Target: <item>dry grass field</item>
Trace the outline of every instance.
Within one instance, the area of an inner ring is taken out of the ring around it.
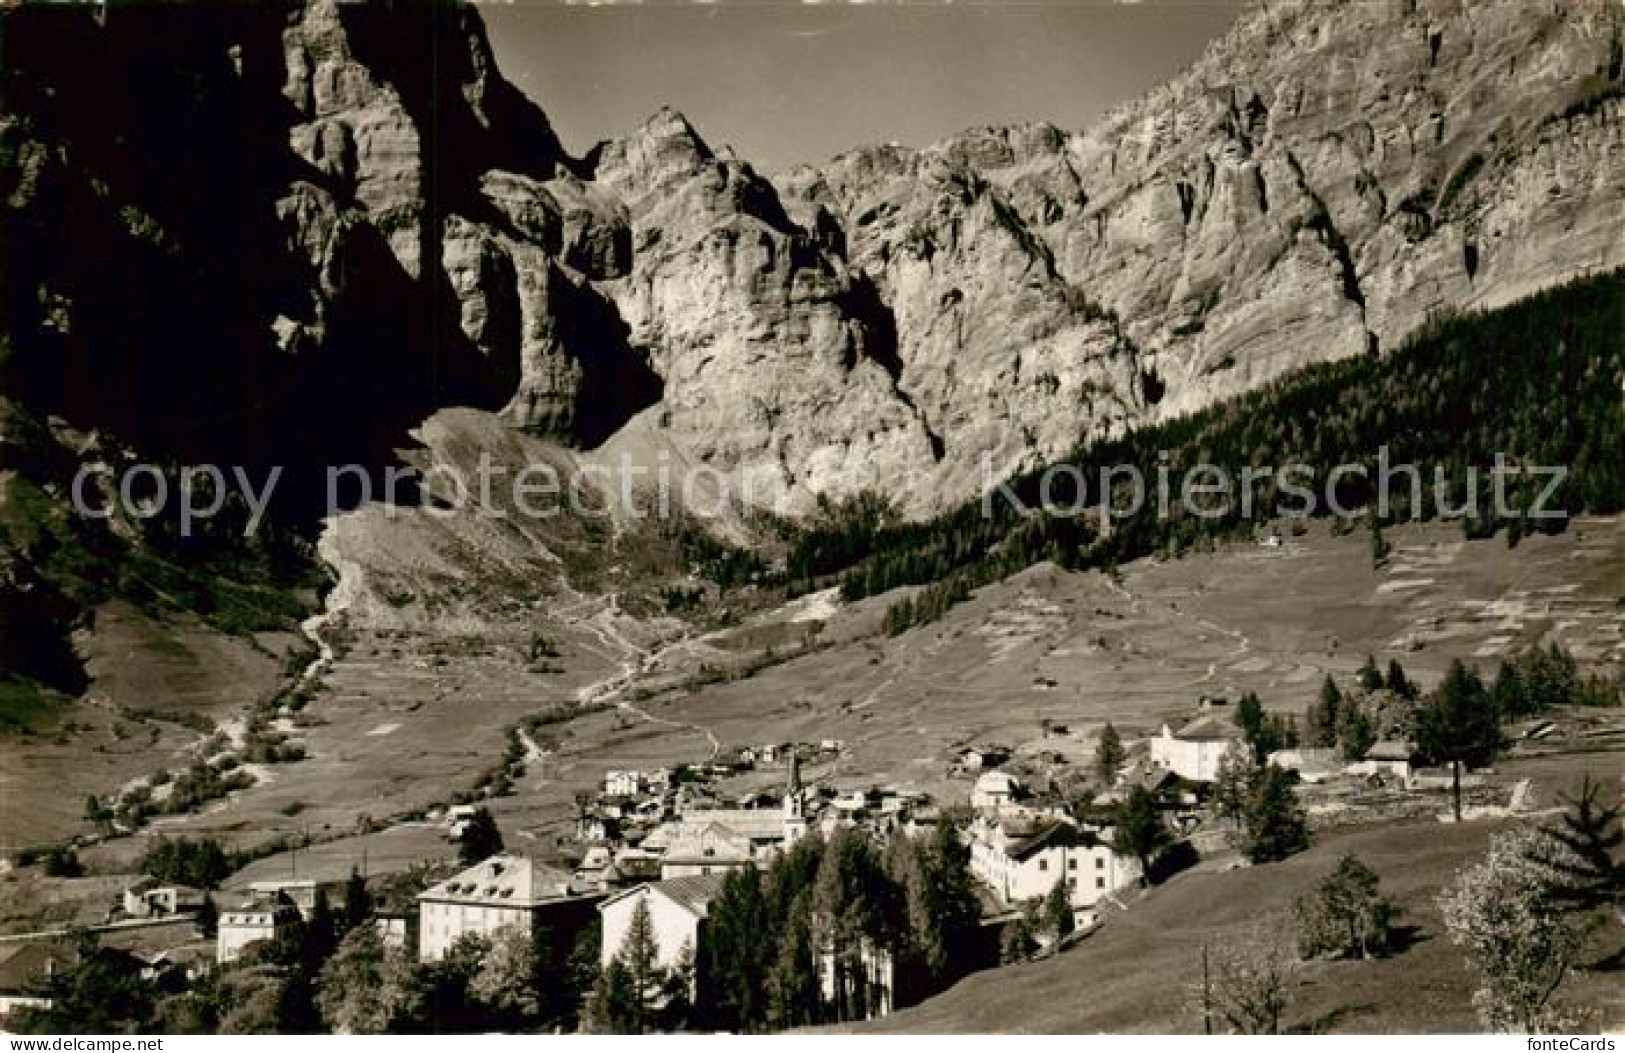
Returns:
[[[1461,954],[1445,934],[1434,898],[1460,868],[1477,860],[1499,823],[1474,821],[1460,825],[1407,822],[1347,828],[1323,837],[1308,851],[1280,863],[1223,872],[1189,872],[1148,893],[1126,911],[1112,914],[1095,934],[1050,959],[973,975],[941,995],[863,1028],[883,1032],[941,1033],[964,1032],[1076,1033],[1104,1032],[1199,1033],[1202,945],[1215,948],[1247,935],[1261,918],[1279,921],[1290,946],[1292,905],[1346,854],[1355,854],[1380,874],[1382,891],[1401,906],[1406,946],[1391,957],[1364,961],[1314,962],[1298,966],[1290,975],[1284,1027],[1296,1031],[1370,1033],[1461,1033],[1480,1029],[1470,1001],[1474,983]],[[1619,958],[1625,939],[1616,923],[1590,948],[1585,961],[1607,967],[1578,975],[1564,994],[1577,1003],[1598,1008],[1593,1028],[1625,1025],[1625,990]],[[1623,755],[1615,753],[1590,766],[1598,774],[1618,774]]]
[[[1540,640],[1559,639],[1579,656],[1616,667],[1625,656],[1625,537],[1619,521],[1591,519],[1556,537],[1532,537],[1510,551],[1501,539],[1465,543],[1454,526],[1424,525],[1392,530],[1393,556],[1375,569],[1363,533],[1336,536],[1322,523],[1277,548],[1237,545],[1171,562],[1140,560],[1115,578],[1040,565],[981,591],[937,623],[888,639],[878,629],[889,596],[843,606],[825,593],[752,617],[733,629],[679,636],[670,619],[633,618],[609,595],[530,598],[508,619],[379,629],[353,623],[294,734],[309,752],[301,762],[258,769],[259,784],[197,814],[160,820],[140,835],[103,843],[81,854],[97,872],[126,871],[153,834],[211,834],[241,848],[292,835],[318,842],[300,856],[340,876],[365,856],[374,874],[452,852],[435,834],[399,821],[475,785],[501,758],[511,726],[559,703],[596,702],[578,718],[545,728],[547,753],[532,752],[512,795],[491,802],[509,843],[548,853],[567,824],[575,792],[597,784],[606,769],[705,761],[717,747],[775,741],[841,739],[847,746],[838,764],[809,773],[836,786],[879,780],[905,782],[952,799],[968,787],[945,776],[955,746],[978,739],[1030,744],[1044,720],[1067,724],[1072,735],[1044,746],[1083,761],[1100,723],[1110,720],[1132,737],[1187,714],[1200,695],[1256,690],[1270,708],[1299,712],[1327,672],[1348,675],[1369,655],[1400,658],[1413,677],[1430,684],[1455,657],[1492,667],[1495,657]],[[180,734],[114,763],[93,738],[4,750],[6,839],[13,844],[74,833],[85,792],[149,770],[191,740]],[[275,685],[274,661],[254,651],[253,663],[196,655],[211,678],[190,697],[215,699],[211,713],[230,714]],[[536,632],[546,633],[559,655],[538,663],[525,650]],[[281,854],[255,865],[279,872],[291,863]],[[747,677],[722,674],[752,662],[765,666]],[[154,673],[149,694],[167,698],[164,677]],[[141,691],[121,670],[120,692]]]
[[[230,722],[281,686],[291,636],[264,635],[251,640],[221,634],[186,616],[159,623],[124,603],[114,602],[97,611],[93,631],[80,632],[78,642],[92,682],[87,694],[62,710],[52,733],[18,741],[0,740],[0,854],[88,831],[83,815],[87,794],[108,792],[163,767],[178,765],[209,728]]]

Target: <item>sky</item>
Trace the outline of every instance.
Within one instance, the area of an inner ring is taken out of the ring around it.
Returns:
[[[715,149],[728,144],[757,168],[770,173],[800,162],[819,164],[845,149],[881,141],[920,147],[973,126],[1045,119],[1067,129],[1079,129],[1116,104],[1139,95],[1192,62],[1234,19],[1244,0],[886,0],[879,2],[764,0],[573,2],[566,0],[518,0],[480,5],[503,74],[544,109],[570,152],[579,156],[600,140],[627,134],[663,104],[683,112]]]

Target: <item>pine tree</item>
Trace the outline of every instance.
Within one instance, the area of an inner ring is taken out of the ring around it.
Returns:
[[[478,863],[503,851],[504,843],[499,829],[488,809],[480,806],[470,817],[459,839],[459,857],[466,866]]]
[[[344,893],[342,916],[342,927],[347,930],[363,923],[368,919],[372,910],[371,899],[364,880],[357,869],[353,868],[347,880]]]
[[[752,866],[730,872],[709,908],[707,923],[702,929],[696,964],[698,993],[697,1001],[704,1027],[734,1031],[754,1032],[767,1025],[768,1007],[763,982],[776,954],[777,919],[771,918],[760,871]]]
[[[928,960],[933,979],[938,986],[944,986],[967,966],[980,924],[981,906],[977,890],[978,883],[971,871],[971,850],[952,821],[943,816],[937,823],[924,859],[928,885],[931,890],[932,910],[942,952],[942,958]]]
[[[1142,887],[1150,884],[1153,864],[1161,851],[1171,843],[1172,838],[1163,818],[1155,795],[1143,787],[1135,786],[1119,811],[1113,833],[1113,847],[1118,853],[1134,857],[1140,864]]]
[[[1213,789],[1214,808],[1220,817],[1230,820],[1239,827],[1244,820],[1257,768],[1248,749],[1232,748],[1225,752],[1220,761]]]
[[[1343,695],[1329,673],[1324,679],[1318,701],[1310,704],[1305,715],[1306,737],[1310,746],[1318,748],[1329,748],[1337,745],[1338,725],[1341,707],[1344,703]]]
[[[1528,715],[1526,704],[1527,696],[1516,661],[1509,661],[1501,663],[1491,690],[1491,697],[1497,711],[1504,719],[1516,720]]]
[[[1061,876],[1044,900],[1043,915],[1046,930],[1058,941],[1072,934],[1075,929],[1075,914],[1072,906],[1066,876]]]
[[[1373,656],[1368,655],[1364,663],[1357,672],[1357,679],[1362,689],[1367,692],[1379,690],[1383,685],[1383,679],[1381,674],[1378,670]]]
[[[646,899],[641,897],[633,912],[626,935],[615,958],[624,968],[630,985],[632,1014],[630,1022],[633,1033],[642,1033],[650,1021],[651,1008],[664,979],[663,971],[658,964],[659,949]]]
[[[1578,794],[1562,796],[1565,807],[1556,825],[1547,828],[1547,832],[1570,851],[1555,865],[1562,878],[1558,894],[1563,901],[1583,910],[1625,901],[1625,862],[1619,859],[1621,845],[1625,845],[1625,831],[1621,828],[1622,808],[1618,801],[1610,802],[1604,798],[1604,785],[1594,780],[1589,774],[1584,775]]]
[[[1371,719],[1359,703],[1351,701],[1342,711],[1337,729],[1337,739],[1341,744],[1344,759],[1352,762],[1361,760],[1378,739]]]
[[[599,1034],[641,1034],[641,1003],[631,976],[624,962],[617,955],[605,968],[595,986],[588,1008],[588,1018],[593,1032]]]
[[[769,1012],[772,1023],[782,1029],[821,1022],[822,1012],[819,979],[813,949],[813,935],[810,920],[809,901],[810,893],[803,893],[802,897],[791,907],[768,979]]]
[[[1103,728],[1097,747],[1095,759],[1097,774],[1105,786],[1110,787],[1115,783],[1126,753],[1120,735],[1109,721]]]
[[[325,887],[317,887],[311,911],[303,926],[301,956],[309,972],[313,975],[333,952],[339,940],[338,927]]]
[[[1450,763],[1453,775],[1453,808],[1456,821],[1461,821],[1461,766],[1477,767],[1489,763],[1497,754],[1500,744],[1499,724],[1491,696],[1478,676],[1456,659],[1451,665],[1443,681],[1418,714],[1417,737],[1419,749],[1436,763]]]
[[[200,936],[210,940],[216,936],[218,924],[218,909],[211,894],[205,893],[203,901],[196,916],[195,923]]]
[[[1236,722],[1243,732],[1247,741],[1251,744],[1256,742],[1264,726],[1266,718],[1261,702],[1256,693],[1248,692],[1243,695],[1238,704],[1236,712]]]
[[[889,882],[865,833],[844,827],[832,835],[825,848],[813,890],[812,919],[818,947],[830,955],[832,974],[830,1008],[837,1021],[865,1018],[871,1009],[864,960],[866,950],[892,944],[894,920],[899,914],[897,889]]]
[[[1307,847],[1309,843],[1307,822],[1293,788],[1291,774],[1272,764],[1259,769],[1255,777],[1245,820],[1243,852],[1252,862],[1259,863],[1281,860]]]
[[[1387,671],[1386,686],[1396,697],[1407,700],[1414,700],[1417,694],[1416,687],[1408,678],[1397,658],[1390,660]]]

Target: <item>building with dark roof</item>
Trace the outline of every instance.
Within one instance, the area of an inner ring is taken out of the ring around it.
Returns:
[[[47,1008],[52,1004],[46,990],[50,979],[59,972],[74,968],[80,957],[72,946],[56,943],[38,942],[0,949],[0,1021],[15,1010],[25,1008]]]
[[[680,961],[686,949],[697,949],[701,927],[708,918],[709,903],[720,893],[726,878],[725,872],[684,876],[638,886],[604,900],[598,907],[602,921],[601,964],[608,965],[622,947],[639,904],[647,906],[657,946],[657,962],[662,967],[673,967]]]
[[[1176,733],[1165,723],[1159,735],[1150,740],[1151,761],[1189,780],[1199,782],[1211,782],[1216,780],[1220,765],[1231,750],[1245,748],[1245,736],[1229,711],[1210,711],[1184,725]]]
[[[1074,908],[1092,907],[1103,898],[1137,880],[1140,872],[1135,861],[1114,851],[1104,836],[1061,819],[1043,818],[1002,822],[984,818],[971,825],[971,872],[993,891],[1003,905],[1011,907],[1048,894],[1060,883],[1064,883]]]

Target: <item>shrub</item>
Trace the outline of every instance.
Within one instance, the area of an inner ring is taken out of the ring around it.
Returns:
[[[1356,857],[1349,855],[1341,859],[1334,870],[1323,879],[1312,894],[1300,898],[1296,905],[1299,953],[1302,958],[1365,958],[1384,955],[1390,949],[1392,924],[1398,909],[1378,893],[1379,876]]]

